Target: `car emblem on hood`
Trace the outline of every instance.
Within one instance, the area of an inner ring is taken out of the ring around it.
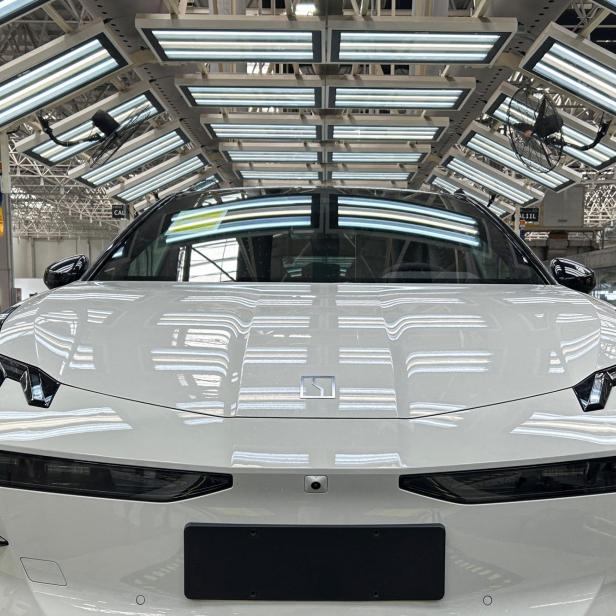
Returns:
[[[300,398],[305,399],[334,399],[336,396],[336,384],[334,376],[302,376],[300,383]]]

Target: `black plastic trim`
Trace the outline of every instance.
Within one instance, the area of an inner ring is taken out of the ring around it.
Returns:
[[[0,487],[25,490],[101,498],[162,503],[174,502],[198,497],[229,489],[233,486],[233,477],[229,474],[109,463],[36,455],[10,451],[0,451]],[[132,472],[135,483],[149,479],[151,489],[142,493],[136,493],[129,490]],[[181,483],[182,479],[188,480],[188,484],[177,486],[176,492],[171,484],[175,480]],[[158,477],[150,478],[144,477],[149,473],[155,473]],[[114,474],[118,474],[118,483],[114,485]]]
[[[541,464],[411,475],[400,475],[399,486],[401,490],[447,502],[469,505],[504,503],[597,495],[616,492],[616,456]],[[559,484],[557,474],[559,469],[563,471],[562,479]],[[575,472],[579,481],[575,483]],[[486,482],[483,489],[481,482]]]

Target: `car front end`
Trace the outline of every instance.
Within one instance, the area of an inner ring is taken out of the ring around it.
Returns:
[[[426,280],[426,269],[410,258],[393,279],[377,282],[332,280],[331,259],[309,280],[305,252],[285,269],[298,280],[170,281],[98,276],[32,298],[10,313],[0,328],[0,586],[0,613],[10,616],[75,616],[85,614],[204,616],[379,615],[383,616],[507,614],[609,615],[613,610],[616,569],[616,398],[610,396],[612,366],[616,365],[616,319],[610,306],[548,281],[451,282],[444,263]],[[129,251],[113,246],[105,263],[127,258]],[[224,254],[216,263],[231,272]],[[446,234],[438,242],[459,241]]]

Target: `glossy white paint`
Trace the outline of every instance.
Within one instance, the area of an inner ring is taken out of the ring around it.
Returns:
[[[219,416],[357,418],[396,418],[415,417],[499,403],[572,387],[599,367],[616,364],[616,314],[611,307],[559,286],[491,285],[236,284],[138,283],[78,283],[34,299],[8,319],[0,333],[0,353],[36,365],[64,384],[128,399]],[[301,376],[330,375],[336,378],[338,397],[330,400],[299,399]]]
[[[602,412],[583,413],[570,387],[596,369],[616,363],[616,316],[611,307],[560,287],[484,286],[242,285],[88,284],[73,285],[30,300],[6,322],[0,334],[0,352],[37,365],[63,382],[50,409],[28,408],[18,382],[6,381],[0,389],[0,449],[87,459],[232,472],[235,481],[232,490],[173,504],[140,503],[0,489],[0,534],[11,542],[0,557],[0,611],[3,616],[81,616],[85,614],[135,616],[395,616],[506,614],[510,615],[611,616],[616,595],[616,495],[465,507],[399,491],[398,478],[401,473],[498,466],[613,455],[616,447],[616,396]],[[183,598],[182,531],[188,522],[295,524],[362,524],[443,523],[447,530],[446,597],[433,603],[282,604],[194,602]],[[295,374],[335,374],[341,396],[334,401],[299,400]],[[57,562],[67,586],[31,582],[25,574],[21,558]],[[329,477],[329,492],[317,496],[304,492],[305,474],[323,474]],[[233,408],[232,397],[260,386],[263,406]],[[374,390],[394,390],[395,413],[376,405]],[[341,407],[344,388],[361,390]]]

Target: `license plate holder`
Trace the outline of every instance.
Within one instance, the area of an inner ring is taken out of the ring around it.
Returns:
[[[440,524],[377,526],[316,526],[230,525],[193,523],[186,526],[184,534],[185,578],[185,595],[188,599],[203,600],[258,601],[395,601],[440,600],[444,594],[445,570],[445,527]]]

